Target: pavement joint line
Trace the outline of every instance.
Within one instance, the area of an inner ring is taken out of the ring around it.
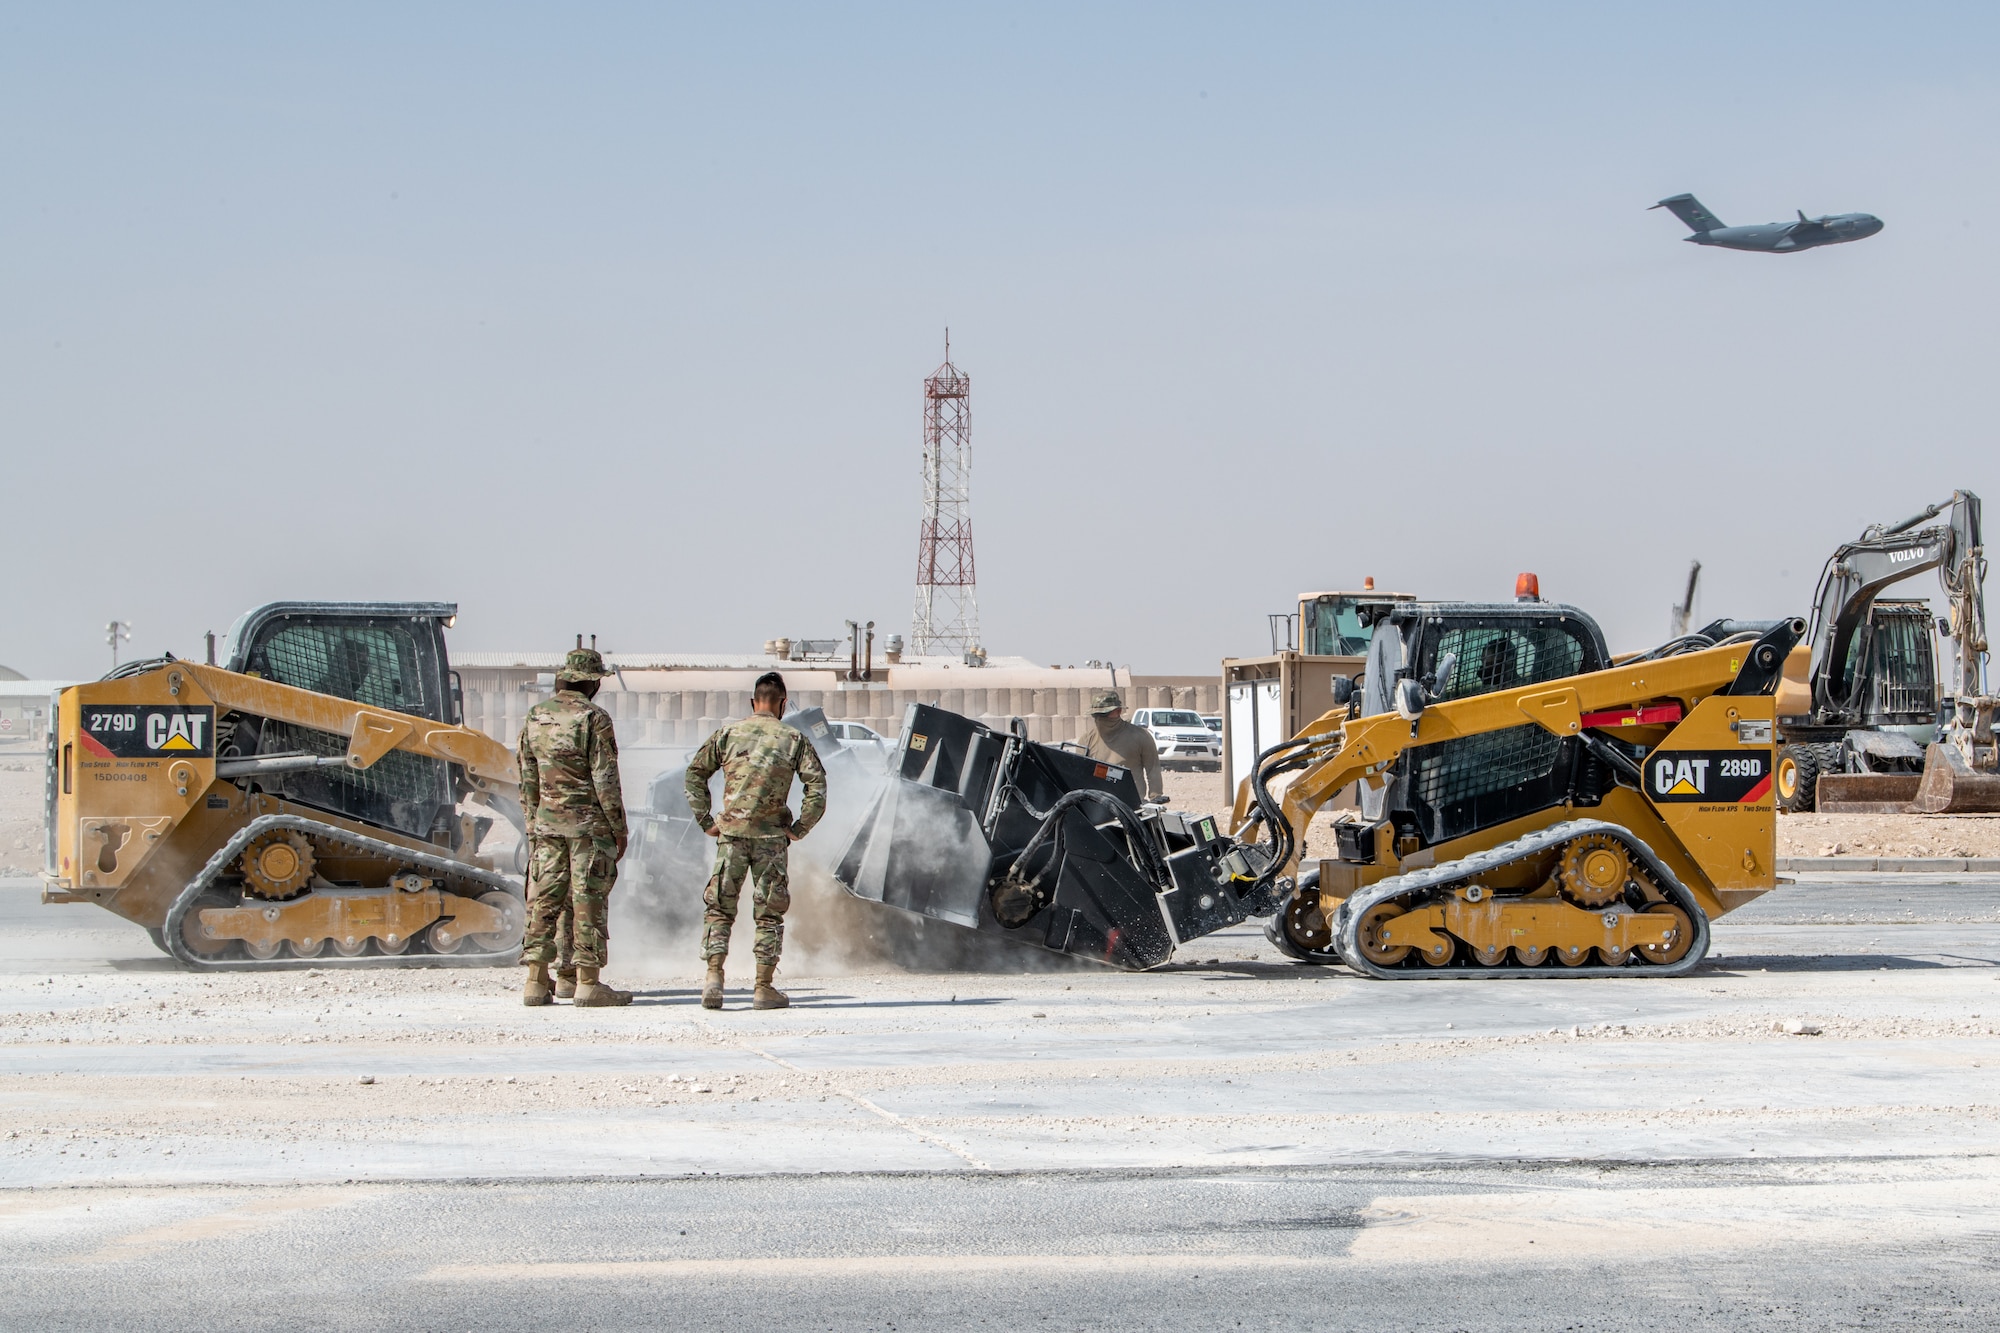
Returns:
[[[1530,1174],[1573,1169],[1641,1173],[1740,1168],[1787,1177],[1806,1167],[1905,1167],[1931,1163],[1955,1165],[2000,1158],[2000,1152],[1952,1152],[1947,1153],[1791,1156],[1731,1156],[1656,1158],[1602,1157],[1484,1157],[1410,1156],[1362,1162],[1215,1164],[1095,1167],[1061,1166],[988,1168],[979,1172],[924,1168],[842,1171],[680,1172],[531,1175],[369,1177],[281,1181],[201,1180],[163,1181],[84,1181],[56,1184],[0,1185],[0,1196],[44,1196],[52,1193],[125,1192],[129,1193],[295,1191],[300,1189],[410,1187],[500,1188],[626,1184],[696,1183],[731,1180],[980,1180],[1055,1179],[1122,1180],[1237,1178],[1253,1179],[1274,1176],[1365,1176],[1375,1173],[1404,1177],[1419,1172],[1455,1173],[1469,1170]]]
[[[837,1094],[868,1112],[930,1145],[950,1153],[982,1172],[991,1172],[994,1168],[955,1143],[920,1128],[843,1085],[830,1074],[823,1076]],[[803,1078],[813,1077],[810,1072],[764,1050],[739,1036],[733,1036],[729,1039],[739,1048]],[[724,1036],[704,1014],[699,1021],[713,1033]]]
[[[1155,1275],[1323,1270],[1329,1262],[1325,1256],[1245,1252],[1167,1251],[1090,1254],[1046,1253],[996,1254],[971,1253],[913,1254],[909,1253],[640,1260],[542,1260],[438,1265],[411,1278],[421,1282],[628,1280],[637,1277],[708,1277],[759,1278],[790,1282],[801,1278],[851,1278],[858,1275],[937,1280],[992,1275],[1018,1276]]]

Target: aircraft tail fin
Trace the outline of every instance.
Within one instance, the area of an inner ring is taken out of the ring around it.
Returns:
[[[1661,200],[1651,207],[1668,209],[1695,233],[1704,233],[1718,229],[1725,225],[1711,213],[1691,194],[1684,193]]]

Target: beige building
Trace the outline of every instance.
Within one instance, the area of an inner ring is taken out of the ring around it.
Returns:
[[[1087,714],[1088,693],[1114,683],[1126,697],[1128,707],[1185,707],[1208,713],[1219,712],[1220,686],[1217,677],[1134,676],[1127,668],[1040,666],[1019,658],[991,658],[979,668],[946,659],[917,659],[873,667],[873,681],[847,681],[847,661],[792,661],[765,654],[729,655],[606,653],[615,675],[604,683],[597,700],[615,717],[623,746],[693,748],[724,722],[748,716],[754,679],[768,670],[783,672],[794,708],[821,707],[831,720],[857,720],[894,739],[909,703],[930,703],[1004,729],[1012,717],[1024,718],[1031,739],[1052,744],[1075,737]],[[528,708],[546,694],[562,653],[454,653],[452,662],[461,680],[466,724],[512,745]]]
[[[5,668],[0,670],[0,715],[0,752],[38,750],[46,744],[53,693],[75,682],[52,680],[28,680]]]

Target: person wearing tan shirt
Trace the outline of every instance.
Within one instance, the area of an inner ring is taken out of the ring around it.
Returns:
[[[1114,690],[1100,690],[1091,695],[1090,717],[1074,741],[1088,756],[1098,762],[1121,766],[1131,771],[1143,799],[1164,800],[1164,785],[1157,744],[1149,732],[1122,719],[1122,697]]]

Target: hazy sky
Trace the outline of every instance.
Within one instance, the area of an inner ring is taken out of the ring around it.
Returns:
[[[1149,672],[1196,672],[1267,645],[1265,619],[1303,589],[1377,583],[1436,597],[1508,597],[1517,569],[1599,617],[1617,648],[1657,642],[1691,557],[1705,562],[1705,615],[1802,613],[1831,544],[1963,486],[1992,495],[2000,271],[2000,6],[1819,4],[825,6],[0,6],[0,522],[7,573],[0,660],[32,675],[97,675],[108,618],[136,624],[134,651],[192,653],[249,605],[285,597],[456,599],[456,649],[559,648],[578,629],[619,650],[751,651],[772,635],[832,636],[849,616],[908,630],[918,517],[921,391],[948,325],[974,394],[974,516],[987,647],[1051,662],[1110,656]],[[1701,250],[1654,200],[1687,189],[1730,223],[1864,209],[1888,224],[1874,240],[1788,257]]]

